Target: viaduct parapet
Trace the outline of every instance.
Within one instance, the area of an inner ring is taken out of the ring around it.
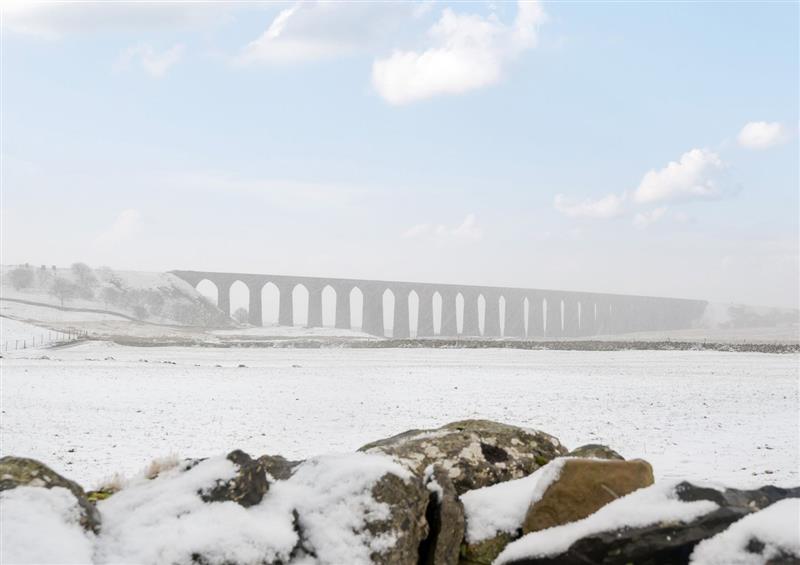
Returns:
[[[284,326],[293,326],[293,291],[299,284],[308,291],[308,327],[322,327],[322,294],[328,286],[335,292],[335,328],[351,329],[351,292],[357,288],[363,296],[361,331],[384,337],[384,294],[390,292],[394,298],[392,336],[397,338],[434,336],[434,298],[437,294],[441,301],[438,336],[540,338],[584,337],[646,331],[660,331],[690,328],[702,315],[708,302],[696,300],[536,289],[295,276],[210,272],[177,270],[171,272],[194,287],[206,279],[214,284],[218,292],[218,306],[226,315],[231,316],[230,291],[234,282],[241,281],[249,290],[249,324],[262,326],[262,289],[271,282],[279,291],[278,324]],[[414,293],[417,298],[417,328],[410,328],[411,315],[409,297]],[[483,303],[483,327],[481,332],[479,309]]]

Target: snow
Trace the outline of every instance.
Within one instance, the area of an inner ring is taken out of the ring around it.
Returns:
[[[30,348],[52,343],[66,337],[58,332],[54,332],[47,328],[16,320],[0,316],[0,347],[3,352],[24,347]]]
[[[308,328],[291,326],[265,326],[263,327],[253,327],[225,330],[216,330],[209,332],[212,335],[230,338],[242,337],[253,338],[287,337],[300,338],[329,337],[345,337],[375,340],[380,339],[375,336],[355,330],[344,329],[329,327]]]
[[[460,498],[463,504],[466,518],[466,539],[470,544],[491,538],[501,532],[513,533],[521,527],[530,505],[540,500],[547,488],[559,477],[564,464],[569,458],[559,458],[545,465],[526,477],[466,492]]]
[[[695,548],[689,561],[695,565],[763,565],[782,552],[800,558],[800,499],[794,498],[779,501],[758,512],[745,516],[714,537],[701,541]],[[746,547],[751,540],[757,540],[764,544],[764,549],[759,553],[747,552]]]
[[[435,495],[438,503],[442,502],[444,498],[444,488],[436,480],[434,474],[434,465],[430,465],[425,468],[423,475],[423,482],[425,485],[427,490]]]
[[[198,491],[213,487],[217,480],[225,480],[235,476],[235,465],[223,457],[216,457],[200,463],[187,471],[177,467],[162,473],[155,480],[140,479],[97,505],[104,522],[96,550],[96,563],[191,563],[191,554],[197,552],[207,556],[212,563],[233,562],[257,562],[260,556],[272,560],[277,557],[286,558],[297,538],[291,523],[291,513],[279,512],[261,505],[247,509],[233,502],[204,503],[198,495]]]
[[[33,267],[34,277],[32,286],[22,289],[17,289],[12,286],[7,275],[15,266],[0,266],[0,299],[12,299],[0,301],[4,314],[32,321],[38,321],[45,325],[54,324],[62,324],[66,321],[77,322],[100,322],[110,320],[122,320],[134,316],[134,311],[128,306],[106,304],[101,297],[103,288],[120,285],[127,290],[138,291],[159,291],[164,301],[164,306],[158,315],[148,314],[147,322],[171,324],[182,324],[177,320],[170,318],[170,307],[180,303],[189,304],[200,297],[200,293],[185,281],[170,273],[126,271],[112,271],[105,269],[94,269],[93,273],[97,280],[97,285],[93,291],[94,296],[86,298],[70,297],[61,304],[61,300],[51,293],[52,281],[57,277],[77,283],[76,274],[68,268],[42,270],[37,267]],[[58,306],[112,311],[110,313],[59,311]],[[38,303],[38,305],[16,303],[12,300],[23,300]],[[125,316],[116,316],[112,312],[118,312]]]
[[[126,318],[109,314],[92,312],[70,311],[61,310],[54,307],[29,304],[3,300],[0,303],[0,315],[6,316],[38,324],[43,326],[62,325],[81,322],[85,323],[89,322],[122,321],[129,322]]]
[[[64,488],[19,487],[0,492],[0,563],[16,564],[67,563],[83,564],[91,562],[94,534],[85,533],[79,522],[80,510],[77,501],[70,491]]]
[[[640,341],[644,342],[663,341],[705,343],[719,343],[770,344],[774,343],[783,344],[800,344],[800,328],[797,324],[793,325],[786,324],[768,327],[752,327],[734,328],[702,327],[689,329],[662,331],[634,332],[612,335],[603,335],[577,339],[580,340],[621,341]]]
[[[236,466],[221,455],[190,465],[183,464],[163,470],[153,480],[141,475],[129,481],[119,492],[97,504],[103,524],[99,536],[84,533],[78,523],[77,507],[74,497],[67,490],[21,487],[3,492],[0,527],[3,537],[2,563],[88,563],[189,564],[197,561],[192,556],[199,553],[208,564],[239,563],[290,562],[290,555],[299,544],[317,556],[317,564],[370,563],[370,553],[384,551],[397,541],[391,532],[373,537],[365,527],[367,522],[388,518],[390,507],[373,499],[372,488],[388,472],[408,481],[412,475],[386,455],[355,453],[315,457],[299,466],[290,480],[273,482],[260,504],[245,508],[232,501],[204,503],[198,493],[235,476]],[[296,515],[305,539],[300,540],[294,522]]]
[[[499,565],[528,557],[543,557],[556,555],[565,552],[570,546],[581,538],[626,527],[643,527],[662,522],[687,522],[715,510],[718,506],[710,501],[702,501],[684,502],[678,499],[675,493],[675,482],[665,481],[637,491],[616,500],[584,519],[548,529],[530,533],[509,544],[497,558],[494,563]]]
[[[344,455],[332,455],[313,458],[301,465],[289,480],[276,483],[269,493],[267,505],[275,499],[284,504],[288,501],[293,501],[308,542],[315,551],[320,563],[333,565],[343,563],[370,563],[370,553],[384,551],[395,543],[396,539],[391,533],[374,537],[364,530],[367,517],[372,521],[389,518],[389,506],[374,500],[370,491],[380,478],[389,473],[406,480],[411,478],[411,473],[388,456],[362,453],[353,453]]]
[[[433,349],[308,349],[129,347],[91,341],[69,348],[47,350],[48,359],[39,359],[41,352],[9,352],[0,362],[4,413],[0,438],[1,453],[34,457],[89,488],[117,472],[130,476],[156,457],[174,454],[184,457],[205,457],[240,448],[252,454],[281,454],[290,459],[303,459],[319,453],[355,451],[361,445],[411,429],[433,429],[449,422],[471,418],[485,418],[552,433],[570,449],[587,443],[606,443],[627,458],[641,457],[652,464],[657,479],[715,480],[744,488],[769,484],[795,486],[798,482],[800,430],[791,424],[800,412],[797,355],[687,351],[631,351],[603,352]]]

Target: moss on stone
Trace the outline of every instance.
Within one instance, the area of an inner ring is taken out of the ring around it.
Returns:
[[[514,538],[508,533],[499,533],[494,537],[473,544],[465,543],[462,544],[459,565],[490,565],[503,550]]]

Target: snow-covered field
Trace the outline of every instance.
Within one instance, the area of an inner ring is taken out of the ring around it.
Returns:
[[[330,327],[308,328],[293,326],[275,326],[254,327],[242,328],[227,330],[213,330],[208,333],[214,336],[233,338],[278,338],[282,337],[295,338],[340,337],[375,340],[380,339],[375,336],[355,330],[343,329]]]
[[[433,349],[304,349],[133,347],[91,342],[68,348],[9,353],[2,360],[2,453],[35,457],[89,488],[115,472],[131,475],[156,457],[171,454],[193,457],[224,453],[238,447],[254,454],[281,454],[290,458],[354,450],[365,443],[412,428],[437,427],[451,420],[485,418],[541,429],[558,437],[569,447],[598,442],[608,444],[627,457],[643,457],[653,464],[657,479],[682,478],[709,479],[735,486],[798,484],[799,445],[798,356],[715,352],[641,351],[602,352]]]
[[[44,327],[0,316],[0,351],[4,352],[31,347],[51,344],[67,340],[67,334]]]

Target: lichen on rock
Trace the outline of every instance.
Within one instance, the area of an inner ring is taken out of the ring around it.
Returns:
[[[625,458],[617,452],[609,447],[601,444],[587,444],[576,448],[569,452],[566,456],[580,458],[589,458],[613,460],[625,460]]]
[[[359,451],[384,453],[392,456],[420,476],[426,467],[435,464],[446,471],[459,495],[467,491],[526,476],[553,459],[568,452],[556,438],[543,432],[486,420],[466,420],[448,424],[433,430],[410,430],[387,439],[377,441],[363,446]]]
[[[19,457],[7,456],[0,458],[0,492],[23,486],[47,488],[61,487],[70,491],[75,498],[80,509],[80,523],[83,528],[95,532],[99,531],[101,520],[100,515],[94,505],[88,498],[82,487],[75,482],[65,478],[37,460]]]
[[[246,453],[238,449],[229,453],[226,458],[237,466],[237,473],[234,478],[223,481],[218,481],[212,488],[200,491],[200,497],[206,502],[234,501],[244,507],[248,507],[258,504],[269,489],[269,485],[263,464],[258,460],[254,460]]]

